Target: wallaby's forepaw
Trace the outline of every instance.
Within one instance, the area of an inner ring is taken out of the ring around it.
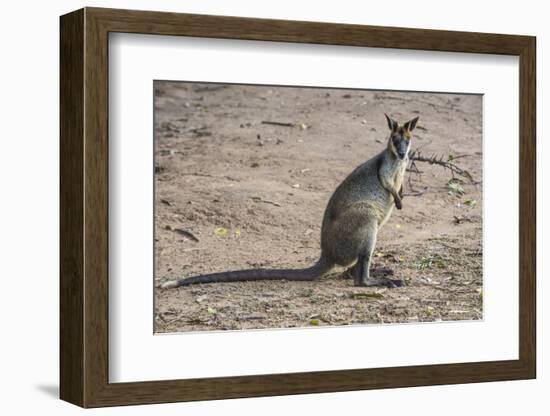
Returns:
[[[402,208],[402,204],[401,200],[395,200],[395,205],[398,210],[401,210]]]

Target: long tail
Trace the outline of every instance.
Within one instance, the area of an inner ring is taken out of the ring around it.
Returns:
[[[161,287],[166,289],[196,284],[224,282],[252,281],[275,280],[310,281],[319,278],[333,268],[334,264],[321,257],[319,261],[314,265],[308,268],[302,269],[255,269],[232,271],[201,275],[169,281],[162,284]]]

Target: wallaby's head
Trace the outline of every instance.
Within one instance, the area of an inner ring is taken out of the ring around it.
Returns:
[[[411,146],[412,132],[416,126],[419,117],[416,117],[409,121],[401,125],[386,114],[385,115],[390,131],[391,131],[388,142],[388,150],[396,157],[402,160],[407,158]]]

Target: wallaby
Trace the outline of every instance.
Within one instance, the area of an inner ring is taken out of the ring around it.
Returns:
[[[390,132],[386,149],[358,167],[338,186],[329,201],[324,214],[321,233],[321,253],[320,258],[315,265],[304,269],[256,269],[222,272],[191,277],[166,282],[161,287],[170,288],[202,283],[269,280],[310,281],[317,279],[329,272],[335,265],[346,266],[356,263],[350,270],[356,286],[380,286],[395,287],[402,286],[402,280],[370,277],[369,270],[378,232],[391,214],[394,204],[398,209],[402,209],[403,179],[407,164],[413,130],[418,122],[418,116],[401,125],[385,114]]]

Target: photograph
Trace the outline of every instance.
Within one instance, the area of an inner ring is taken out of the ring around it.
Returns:
[[[296,328],[483,320],[483,154],[483,95],[467,93],[368,90],[297,86],[251,85],[155,80],[154,85],[154,223],[155,333]]]
[[[216,413],[243,413],[243,403],[250,404],[251,414],[265,413],[265,401],[292,403],[288,408],[333,414],[343,408],[376,410],[439,415],[446,404],[454,403],[450,413],[464,415],[472,404],[488,413],[540,409],[548,383],[540,383],[540,299],[541,222],[540,162],[537,166],[537,103],[541,97],[540,60],[547,22],[530,7],[503,8],[496,20],[493,6],[460,7],[450,16],[427,5],[402,3],[393,14],[385,4],[369,4],[368,14],[339,5],[330,12],[293,3],[286,11],[254,7],[203,8],[144,5],[137,10],[97,6],[76,8],[68,2],[64,7],[25,15],[39,31],[16,31],[21,41],[10,43],[19,58],[33,62],[43,56],[59,56],[26,80],[6,84],[16,95],[6,100],[23,115],[7,124],[9,173],[23,181],[7,181],[18,192],[5,206],[28,214],[20,220],[9,212],[4,216],[13,230],[10,245],[24,248],[7,275],[21,287],[21,269],[36,277],[36,290],[28,291],[41,313],[22,305],[19,286],[7,291],[9,321],[22,331],[24,345],[45,344],[38,354],[29,354],[16,335],[15,351],[24,350],[23,360],[8,360],[8,374],[29,383],[10,396],[9,408],[21,408],[21,402],[71,415],[83,408],[144,409],[143,405],[197,410],[229,405]],[[29,99],[37,107],[32,120],[46,135],[29,130],[29,140],[17,140],[29,122]],[[31,222],[53,228],[29,237],[23,226]],[[31,94],[21,94],[21,86],[32,82]],[[282,413],[275,403],[267,412]]]

